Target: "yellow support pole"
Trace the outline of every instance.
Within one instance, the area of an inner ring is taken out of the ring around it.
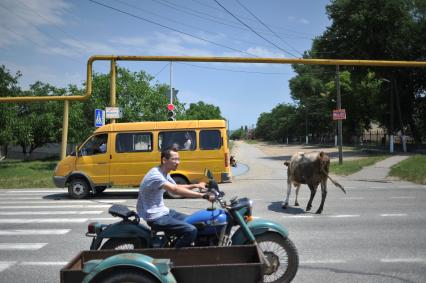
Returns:
[[[110,99],[111,107],[115,107],[116,105],[116,62],[113,58],[111,61],[110,80]],[[111,123],[115,123],[115,119],[111,119]]]
[[[61,145],[61,152],[60,157],[62,161],[66,156],[67,145],[68,127],[69,107],[69,101],[65,99],[64,103],[63,122],[62,140]]]

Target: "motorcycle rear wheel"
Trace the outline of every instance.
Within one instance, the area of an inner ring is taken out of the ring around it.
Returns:
[[[259,247],[263,252],[272,266],[269,270],[265,270],[264,282],[283,283],[291,282],[297,273],[299,262],[298,253],[296,247],[289,238],[285,238],[278,234],[269,232],[255,237]]]
[[[108,240],[102,245],[101,250],[129,250],[147,248],[146,242],[142,240],[135,238],[130,238],[126,239],[121,238],[117,239],[110,239]]]

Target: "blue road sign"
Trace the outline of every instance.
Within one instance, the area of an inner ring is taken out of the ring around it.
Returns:
[[[100,109],[95,109],[95,127],[100,127],[104,125],[105,123],[105,111],[104,111]]]

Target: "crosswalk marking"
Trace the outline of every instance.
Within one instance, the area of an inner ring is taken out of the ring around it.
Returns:
[[[34,218],[30,219],[0,219],[0,224],[25,224],[46,223],[55,223],[59,224],[66,223],[82,223],[88,221],[88,219],[86,218]]]
[[[404,196],[401,196],[397,197],[391,197],[391,199],[413,199],[416,197],[412,196],[414,197]]]
[[[0,250],[37,250],[43,248],[48,243],[0,243]]]
[[[335,260],[331,259],[333,260],[311,260],[301,261],[300,264],[333,264],[340,263],[344,263],[348,262],[346,260],[334,259]]]
[[[91,204],[102,203],[100,204],[111,203],[122,203],[127,201],[125,200],[102,200],[98,201],[80,200],[53,200],[45,201],[47,200],[29,201],[6,201],[0,200],[0,205],[7,204],[49,204],[70,203],[76,203],[81,204],[86,203]]]
[[[347,218],[356,217],[360,217],[360,215],[330,215],[327,217],[338,218]]]
[[[409,263],[422,262],[426,262],[426,260],[421,258],[384,258],[379,260],[382,262],[387,263]]]
[[[28,266],[65,266],[68,262],[63,261],[45,262],[24,262],[26,261],[18,263],[21,265]]]
[[[26,211],[6,212],[0,212],[0,215],[69,215],[73,215],[96,214],[100,214],[104,211],[98,210],[94,211]]]
[[[71,231],[71,229],[21,229],[16,229],[14,230],[0,230],[0,236],[11,235],[60,235],[65,234]]]
[[[36,205],[30,206],[23,205],[17,206],[0,206],[0,209],[23,209],[42,208],[108,208],[112,206],[110,205],[81,205],[75,204],[77,205],[50,205],[40,206]]]
[[[5,262],[0,262],[0,272],[1,272],[5,270],[11,266],[17,263],[15,262],[17,261],[3,261]]]
[[[380,214],[380,216],[385,217],[398,217],[407,216],[407,214]]]

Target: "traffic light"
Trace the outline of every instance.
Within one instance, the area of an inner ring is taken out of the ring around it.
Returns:
[[[172,110],[173,111],[168,111],[168,121],[175,121],[176,119],[176,113]]]
[[[167,113],[168,119],[168,121],[175,121],[176,119],[176,114],[174,110],[175,110],[173,104],[168,104],[167,108],[168,110],[168,115]]]

